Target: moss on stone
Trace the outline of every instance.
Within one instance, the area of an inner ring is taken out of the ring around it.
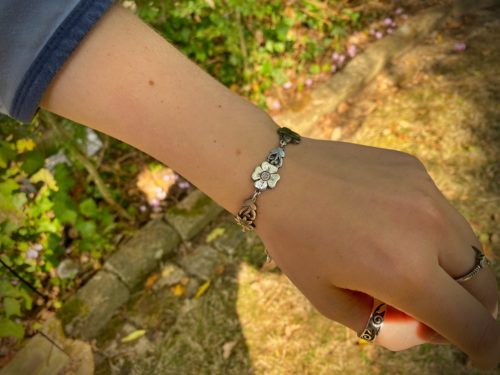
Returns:
[[[90,310],[86,303],[82,300],[76,297],[73,297],[64,304],[62,308],[58,311],[57,316],[61,321],[64,326],[71,323],[76,317],[83,317],[88,316]]]

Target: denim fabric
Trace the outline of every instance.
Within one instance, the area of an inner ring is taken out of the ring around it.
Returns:
[[[112,3],[112,0],[0,0],[0,112],[24,122],[30,122],[38,110],[40,100],[49,83],[82,39]]]

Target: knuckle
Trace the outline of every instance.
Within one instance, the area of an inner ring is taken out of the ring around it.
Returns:
[[[431,264],[420,256],[407,256],[406,258],[393,265],[391,272],[392,276],[397,283],[395,283],[397,290],[401,291],[403,297],[413,298],[418,295],[423,295],[427,293],[430,287],[433,287],[430,284],[434,278],[434,275],[436,267]]]
[[[419,191],[414,198],[414,206],[415,204],[417,218],[421,220],[423,224],[427,224],[428,227],[433,227],[441,230],[442,228],[447,222],[445,212],[442,208],[437,199],[431,194],[424,191],[426,190],[419,190]]]

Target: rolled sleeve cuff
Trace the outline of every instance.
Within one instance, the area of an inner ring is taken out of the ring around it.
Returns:
[[[33,118],[39,110],[39,103],[45,91],[53,78],[80,42],[93,26],[110,6],[114,0],[81,0],[74,8],[57,28],[36,57],[23,77],[16,91],[12,102],[12,106],[9,112],[12,117],[23,122],[31,122]]]

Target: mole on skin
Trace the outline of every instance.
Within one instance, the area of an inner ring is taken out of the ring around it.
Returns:
[[[236,155],[240,155],[241,154],[241,150],[240,149],[236,149]]]
[[[154,81],[153,80],[149,80],[148,82],[150,86],[153,86],[154,85]]]

